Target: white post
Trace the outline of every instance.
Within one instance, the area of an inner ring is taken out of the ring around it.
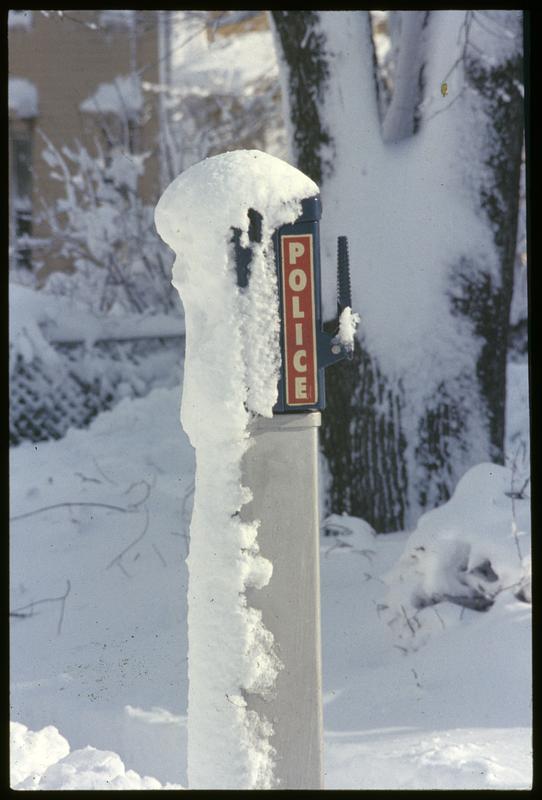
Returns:
[[[318,410],[271,415],[274,408],[309,399],[306,391],[280,398],[280,279],[273,241],[274,232],[292,226],[304,215],[300,234],[309,246],[304,264],[308,297],[295,285],[298,317],[305,319],[305,333],[311,342],[313,402],[301,402],[301,407],[316,405],[318,372],[316,353],[321,336],[317,314],[317,217],[318,185],[290,165],[259,151],[234,151],[207,159],[182,173],[165,191],[156,209],[156,229],[177,254],[172,279],[183,301],[186,318],[186,354],[182,406],[182,424],[196,450],[196,490],[190,532],[188,607],[189,670],[188,737],[188,777],[190,789],[318,789],[322,787],[322,732],[318,549]],[[297,367],[298,372],[309,368],[308,352]],[[248,242],[251,246],[249,263],[243,262]],[[262,219],[258,235],[256,214]]]
[[[279,789],[323,789],[322,764],[322,719],[318,494],[318,428],[321,422],[321,413],[313,412],[274,415],[272,419],[257,417],[249,430],[254,442],[243,458],[243,484],[251,489],[254,499],[241,509],[241,518],[247,521],[259,518],[258,540],[261,555],[273,562],[273,573],[269,584],[260,590],[247,590],[247,600],[250,605],[261,610],[264,624],[274,635],[277,653],[284,667],[277,676],[274,698],[266,700],[257,695],[246,695],[248,706],[269,719],[275,729],[269,743],[276,749],[275,780]]]

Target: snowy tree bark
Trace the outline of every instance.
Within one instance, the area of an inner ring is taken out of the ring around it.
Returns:
[[[330,468],[329,510],[362,516],[381,532],[412,526],[420,512],[448,500],[461,474],[480,461],[503,462],[507,335],[513,281],[523,123],[522,62],[522,17],[520,11],[396,11],[398,51],[393,94],[384,118],[380,120],[375,57],[368,12],[274,11],[271,16],[278,50],[293,163],[321,185],[323,211],[324,311],[333,318],[335,242],[338,234],[349,236],[354,309],[362,316],[356,358],[327,371],[328,402],[321,443]]]

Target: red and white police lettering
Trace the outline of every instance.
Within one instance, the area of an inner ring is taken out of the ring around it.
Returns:
[[[286,405],[311,405],[318,401],[317,381],[315,314],[313,250],[313,235],[309,234],[285,235],[281,238],[282,254],[282,276],[284,324]]]

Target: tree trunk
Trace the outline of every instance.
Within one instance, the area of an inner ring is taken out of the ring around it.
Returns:
[[[513,280],[523,119],[521,12],[511,11],[403,12],[393,95],[382,125],[379,118],[375,59],[368,12],[274,11],[273,16],[294,163],[321,185],[323,260],[330,262],[323,285],[324,309],[332,318],[336,235],[347,234],[351,247],[353,307],[362,314],[356,358],[326,371],[328,400],[322,432],[322,447],[330,467],[329,510],[361,516],[382,532],[413,525],[420,513],[448,499],[461,475],[473,464],[489,460],[503,463],[507,333]]]

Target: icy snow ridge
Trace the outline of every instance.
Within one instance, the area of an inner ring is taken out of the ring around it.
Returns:
[[[280,360],[278,301],[272,237],[275,228],[294,221],[301,212],[301,199],[319,194],[317,185],[296,169],[274,157],[258,151],[235,151],[208,158],[184,172],[167,188],[156,209],[156,228],[176,254],[172,280],[183,302],[186,321],[186,355],[181,417],[183,426],[197,452],[196,488],[190,534],[188,609],[189,643],[188,769],[189,788],[271,788],[273,781],[273,749],[268,741],[273,732],[270,723],[247,709],[246,693],[271,691],[280,664],[273,650],[273,636],[262,624],[260,612],[247,606],[245,589],[265,586],[271,578],[272,564],[258,554],[257,522],[241,523],[238,510],[251,499],[249,490],[241,485],[241,459],[250,443],[247,426],[252,414],[270,417],[276,400]],[[241,231],[240,246],[248,247],[249,208],[263,215],[261,241],[253,244],[248,286],[238,288],[232,241],[233,227]],[[211,772],[208,753],[214,753]]]

